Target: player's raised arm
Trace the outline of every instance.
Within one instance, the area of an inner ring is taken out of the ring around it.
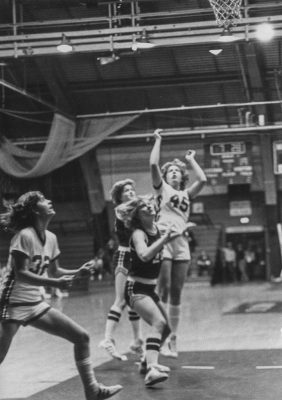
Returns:
[[[196,197],[199,192],[200,192],[207,181],[206,175],[205,174],[203,170],[200,166],[195,159],[196,152],[193,150],[188,150],[186,154],[185,155],[186,162],[190,165],[193,170],[195,174],[196,180],[187,190],[190,197],[192,198]]]
[[[160,156],[161,143],[162,139],[160,134],[161,130],[162,129],[155,129],[154,134],[155,142],[150,155],[150,168],[151,172],[152,182],[154,188],[159,188],[162,182],[162,176],[161,171],[159,166]]]

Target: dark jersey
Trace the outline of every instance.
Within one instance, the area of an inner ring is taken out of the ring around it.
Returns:
[[[127,247],[129,246],[129,243],[132,232],[127,228],[125,227],[124,223],[120,220],[116,218],[115,223],[115,231],[118,239],[119,245]]]
[[[154,256],[154,258],[146,262],[142,261],[138,256],[135,249],[134,245],[133,240],[130,240],[131,260],[131,269],[128,274],[133,277],[137,277],[149,279],[154,279],[158,278],[161,266],[162,250]],[[147,245],[148,247],[154,243],[154,242],[160,238],[160,234],[158,230],[155,235],[150,235],[147,233],[145,233],[147,240]]]

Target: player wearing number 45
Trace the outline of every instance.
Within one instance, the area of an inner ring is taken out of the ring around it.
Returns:
[[[0,216],[0,225],[4,228],[16,232],[11,241],[7,275],[4,280],[0,301],[0,364],[3,362],[11,344],[13,338],[20,326],[29,325],[51,334],[64,338],[74,345],[74,355],[77,368],[83,384],[86,400],[99,400],[109,398],[122,389],[120,385],[111,386],[107,387],[97,382],[90,357],[89,338],[88,332],[60,311],[51,307],[41,298],[40,286],[48,286],[63,289],[69,289],[76,278],[88,273],[93,266],[92,262],[85,263],[80,268],[73,270],[64,269],[59,266],[58,257],[60,253],[55,235],[47,229],[49,222],[55,214],[51,201],[46,199],[40,192],[34,191],[22,195],[14,205],[10,208],[8,212]]]
[[[150,166],[153,186],[156,192],[157,197],[158,215],[158,226],[161,232],[166,230],[169,224],[174,224],[177,230],[184,230],[188,221],[190,210],[190,199],[192,199],[200,192],[207,180],[203,171],[195,159],[195,151],[188,150],[185,155],[185,160],[193,170],[195,175],[195,181],[187,188],[187,184],[189,176],[186,164],[177,159],[163,165],[160,170],[159,163],[162,137],[160,128],[154,132],[155,142],[150,157]],[[163,258],[161,270],[159,278],[158,289],[161,300],[168,309],[168,313],[171,330],[171,334],[168,343],[168,348],[163,347],[161,351],[163,355],[177,358],[176,335],[180,319],[181,295],[191,257],[187,238],[181,236],[164,245]]]

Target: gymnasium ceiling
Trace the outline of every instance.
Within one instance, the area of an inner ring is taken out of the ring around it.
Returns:
[[[258,128],[258,115],[264,115],[266,127],[282,126],[281,110],[282,64],[282,1],[260,0],[243,0],[241,10],[242,17],[231,32],[239,39],[231,43],[221,43],[217,41],[222,32],[216,23],[214,14],[208,0],[143,0],[137,1],[73,0],[0,0],[0,97],[1,101],[0,134],[18,140],[28,137],[42,137],[48,133],[50,122],[55,111],[74,117],[134,114],[141,115],[119,134],[142,134],[151,132],[157,127],[177,131],[224,130],[230,133],[235,126],[250,130]],[[269,42],[260,42],[255,38],[257,24],[270,21],[275,30],[275,37]],[[133,51],[132,47],[140,37],[145,32],[155,48]],[[62,37],[63,32],[72,43],[73,51],[68,54],[60,54],[56,48]],[[102,65],[101,61],[113,56],[113,62]],[[219,55],[210,54],[212,49],[223,49]]]

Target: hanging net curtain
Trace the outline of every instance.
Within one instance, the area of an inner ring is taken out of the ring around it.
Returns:
[[[139,115],[130,116],[104,117],[106,118],[80,120],[77,124],[73,121],[59,114],[55,114],[52,123],[49,135],[44,149],[41,153],[25,150],[5,139],[0,145],[0,168],[7,174],[16,178],[33,178],[45,175],[73,160],[79,157],[98,145],[107,137],[133,121]]]
[[[242,0],[209,0],[216,18],[216,21],[219,27],[229,28],[230,26],[235,25],[236,25],[241,18],[241,8]]]

